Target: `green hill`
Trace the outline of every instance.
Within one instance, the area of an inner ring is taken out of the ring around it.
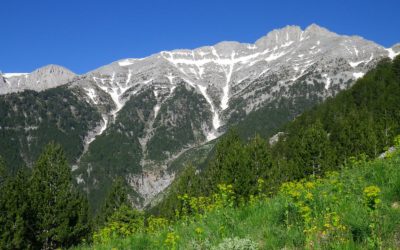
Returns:
[[[123,237],[121,232],[124,222],[114,223],[115,236],[121,233],[119,237],[114,238],[104,230],[97,237],[98,242],[88,248],[93,249],[232,249],[300,249],[304,248],[331,249],[398,249],[400,244],[400,155],[397,151],[384,159],[379,159],[368,162],[354,159],[337,172],[330,172],[323,178],[311,177],[297,181],[284,183],[272,198],[262,192],[247,203],[234,208],[229,201],[236,195],[223,187],[213,198],[203,200],[192,197],[185,197],[187,214],[181,214],[179,220],[169,223],[163,219],[147,218],[147,225]],[[233,244],[239,247],[240,243],[249,248],[233,248]],[[76,249],[87,249],[85,246]]]

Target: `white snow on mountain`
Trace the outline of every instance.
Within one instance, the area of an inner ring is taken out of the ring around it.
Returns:
[[[29,73],[3,73],[3,75],[5,78],[9,78],[14,77],[23,76],[27,77]]]

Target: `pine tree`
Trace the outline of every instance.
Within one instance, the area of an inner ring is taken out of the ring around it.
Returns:
[[[0,155],[0,191],[2,186],[2,185],[5,181],[7,178],[7,171],[5,163],[2,157]]]
[[[247,199],[251,195],[257,193],[257,185],[258,179],[267,179],[271,173],[272,162],[270,150],[266,141],[257,135],[249,142],[246,144],[241,141],[236,131],[232,129],[217,145],[215,155],[208,166],[205,174],[208,181],[207,185],[203,185],[208,188],[208,194],[217,191],[217,185],[223,183],[232,185],[234,193],[239,197]]]
[[[22,169],[17,172],[16,177],[9,177],[5,182],[0,195],[0,249],[29,249],[33,248],[35,244],[35,240],[33,236],[33,230],[32,225],[34,224],[32,212],[30,208],[30,199],[28,189],[28,174]]]
[[[400,55],[396,56],[393,60],[393,70],[397,77],[399,82],[400,82]]]
[[[302,135],[301,140],[301,148],[298,153],[296,161],[303,167],[304,175],[318,175],[329,168],[330,161],[329,156],[330,150],[330,144],[327,132],[323,129],[322,124],[318,119],[313,125],[305,129]]]
[[[246,145],[246,153],[247,163],[245,167],[248,173],[244,178],[247,178],[246,183],[243,183],[241,189],[244,189],[242,193],[246,196],[253,194],[255,194],[258,190],[257,184],[259,179],[271,181],[275,180],[276,176],[273,175],[272,168],[272,158],[270,153],[270,149],[266,140],[262,139],[258,134]]]
[[[107,219],[111,217],[122,205],[126,205],[129,207],[131,206],[128,199],[128,192],[126,184],[122,177],[117,177],[114,181],[110,190],[98,215],[96,219],[96,227],[99,228],[103,226],[107,221]]]
[[[41,248],[46,249],[53,249],[59,247],[68,247],[78,243],[89,233],[88,212],[88,206],[86,200],[73,188],[72,181],[71,171],[61,146],[57,145],[51,143],[46,147],[36,163],[33,169],[31,188],[31,196],[32,206],[35,216],[35,237]]]
[[[205,189],[205,194],[208,195],[212,193],[217,191],[217,185],[222,183],[227,184],[232,184],[234,187],[234,191],[238,191],[238,183],[240,176],[244,176],[244,168],[240,170],[245,164],[243,163],[246,161],[244,153],[244,146],[236,130],[232,129],[220,140],[216,146],[215,154],[214,156],[208,165],[205,174],[206,182],[207,183],[203,185],[208,188]]]

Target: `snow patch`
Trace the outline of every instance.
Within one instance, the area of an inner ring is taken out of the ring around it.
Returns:
[[[357,79],[363,77],[365,73],[361,72],[356,72],[354,73],[353,74],[353,78]]]
[[[331,84],[331,78],[328,77],[328,74],[323,74],[323,77],[326,78],[325,87],[326,90],[328,90]]]
[[[133,64],[137,61],[144,60],[142,59],[131,58],[129,59],[125,59],[118,62],[119,66],[125,67]]]
[[[96,100],[97,96],[95,90],[91,88],[84,88],[88,96],[93,102],[94,104],[98,104],[98,101]]]
[[[158,104],[156,105],[155,105],[153,109],[154,113],[154,120],[156,118],[160,109],[160,105]]]
[[[221,103],[220,105],[222,110],[224,110],[228,108],[229,96],[229,83],[230,83],[233,71],[234,63],[235,52],[232,52],[231,57],[231,61],[232,63],[228,65],[228,69],[225,71],[226,75],[226,83],[224,87],[223,88],[223,94],[221,99]]]
[[[108,116],[106,115],[102,115],[102,121],[101,121],[99,126],[95,127],[91,132],[90,130],[83,141],[84,147],[83,151],[81,155],[78,159],[77,161],[77,165],[73,165],[72,167],[72,171],[74,171],[78,168],[78,164],[82,156],[86,153],[89,148],[89,145],[94,141],[96,137],[102,134],[106,130],[108,123]]]
[[[129,81],[130,82],[132,75],[132,73],[130,69],[127,76],[127,79],[125,84],[128,85]]]
[[[80,175],[76,177],[76,180],[77,184],[84,183],[84,181],[82,177],[82,174],[80,174]]]
[[[90,134],[89,134],[87,139],[86,140],[86,145],[87,147],[94,141],[96,137],[102,134],[103,134],[107,127],[108,123],[108,117],[105,115],[102,116],[102,121],[99,127],[98,127]]]
[[[93,80],[97,83],[98,83],[98,78],[101,82],[102,83],[97,86],[110,95],[116,107],[112,112],[111,112],[115,120],[117,114],[122,108],[125,102],[121,99],[121,98],[126,91],[131,87],[127,85],[129,79],[130,82],[130,76],[129,76],[131,73],[130,70],[127,76],[127,81],[125,82],[125,86],[122,86],[120,82],[116,81],[115,80],[116,73],[114,71],[110,79],[104,79],[93,77]],[[109,80],[109,83],[105,82]]]
[[[290,41],[288,42],[287,42],[281,45],[281,47],[287,47],[294,43],[294,41]]]
[[[271,69],[267,68],[263,70],[258,76],[258,77],[262,76],[262,75],[270,70]],[[246,78],[245,77],[245,79],[246,79]],[[244,79],[243,78],[243,80],[244,80]],[[242,80],[241,79],[241,81],[242,81]]]
[[[30,74],[28,73],[3,73],[2,75],[6,78],[16,77],[19,76],[24,76],[26,77]]]
[[[168,79],[171,85],[173,84],[173,81],[175,77],[170,73],[167,75],[166,76]]]
[[[172,86],[170,89],[170,95],[173,93],[176,87],[177,86]]]
[[[392,48],[389,48],[385,50],[388,51],[388,56],[392,59],[394,59],[399,53],[400,55],[400,52],[397,53],[395,52],[394,51]]]
[[[358,56],[359,52],[357,48],[355,46],[352,48],[354,48],[356,55],[357,56]]]
[[[217,137],[216,134],[216,130],[221,126],[221,122],[218,111],[216,110],[214,105],[211,99],[207,93],[206,88],[207,90],[207,87],[199,85],[198,86],[198,87],[201,93],[206,100],[210,105],[211,107],[210,109],[213,114],[213,122],[212,120],[213,126],[213,131],[212,131],[206,135],[208,141],[215,139]]]
[[[353,62],[349,62],[350,66],[354,68],[358,66],[359,64],[363,63],[368,64],[373,58],[373,52],[368,60],[364,60]]]
[[[277,59],[281,57],[287,53],[284,52],[279,52],[281,53],[273,54],[269,55],[265,60],[265,61],[269,62]]]

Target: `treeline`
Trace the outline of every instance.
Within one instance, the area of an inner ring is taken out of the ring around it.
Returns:
[[[197,173],[195,167],[187,167],[181,174],[179,179],[169,188],[168,193],[161,203],[152,209],[153,213],[162,215],[171,218],[182,209],[182,201],[177,197],[187,194],[193,197],[206,196],[211,194],[217,190],[218,184],[223,183],[232,185],[235,193],[240,197],[236,199],[236,204],[257,194],[257,180],[262,179],[266,181],[267,192],[274,193],[282,182],[300,179],[310,175],[322,175],[327,171],[339,169],[352,157],[375,158],[393,144],[394,137],[400,133],[400,55],[393,60],[383,59],[376,67],[356,82],[354,86],[297,117],[294,121],[287,124],[279,134],[279,140],[272,145],[258,136],[247,142],[240,139],[238,132],[233,129],[229,132],[218,142],[211,158],[203,171]]]
[[[84,242],[88,242],[92,240],[93,231],[103,226],[108,218],[121,206],[129,203],[125,183],[119,179],[115,181],[104,204],[96,216],[91,216],[87,197],[78,190],[73,183],[71,169],[61,146],[53,143],[47,145],[32,169],[22,168],[14,175],[9,172],[0,156],[0,249],[46,249],[67,248]]]

